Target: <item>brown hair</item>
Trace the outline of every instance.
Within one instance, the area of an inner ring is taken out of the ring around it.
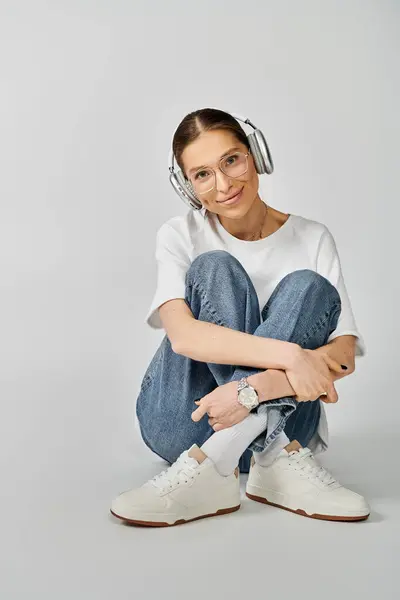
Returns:
[[[238,121],[234,117],[228,113],[218,109],[208,108],[204,108],[191,112],[185,116],[178,126],[173,137],[172,148],[176,161],[183,173],[184,171],[181,157],[183,152],[187,145],[196,140],[202,132],[220,129],[232,132],[238,140],[250,149],[249,143],[245,132]]]

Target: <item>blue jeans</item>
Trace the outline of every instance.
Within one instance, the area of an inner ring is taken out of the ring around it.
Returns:
[[[278,284],[260,314],[258,299],[252,282],[240,262],[228,252],[216,250],[203,253],[194,260],[187,272],[185,300],[196,319],[259,336],[293,342],[306,349],[315,349],[327,343],[328,337],[336,328],[341,308],[340,297],[335,287],[324,277],[311,270],[297,270],[285,276]],[[195,401],[221,385],[266,370],[240,365],[230,365],[200,362],[174,352],[166,334],[144,374],[136,406],[136,412],[143,440],[150,449],[170,463],[174,462],[182,452],[195,443],[200,446],[214,433],[206,415],[199,423],[192,422],[191,415],[196,408]],[[242,472],[248,472],[252,451],[259,452],[267,448],[283,429],[290,440],[296,439],[302,446],[306,446],[317,430],[320,416],[320,401],[298,402],[291,396],[260,403],[256,412],[268,412],[267,430],[251,443],[238,464]]]

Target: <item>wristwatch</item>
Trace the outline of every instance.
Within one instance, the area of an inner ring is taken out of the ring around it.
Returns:
[[[250,411],[259,405],[259,400],[257,391],[249,384],[245,376],[238,381],[238,385],[237,389],[238,393],[238,402],[248,409]]]

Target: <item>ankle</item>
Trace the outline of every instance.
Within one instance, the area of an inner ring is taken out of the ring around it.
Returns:
[[[285,449],[289,454],[289,452],[296,451],[298,452],[302,447],[297,440],[292,440],[286,447],[285,445]]]
[[[189,456],[196,459],[200,465],[207,457],[207,456],[198,446],[194,446],[189,450],[188,455]]]

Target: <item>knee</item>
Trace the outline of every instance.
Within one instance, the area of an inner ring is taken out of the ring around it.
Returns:
[[[300,269],[289,273],[282,279],[282,283],[296,284],[309,285],[325,285],[327,283],[331,285],[328,280],[318,273],[310,269]]]
[[[229,272],[233,273],[244,270],[240,262],[232,255],[228,252],[223,250],[213,250],[202,253],[194,259],[189,268],[186,275],[186,282],[196,280],[200,277],[205,277],[216,273]]]
[[[238,260],[234,256],[228,252],[223,250],[211,250],[203,253],[197,256],[193,261],[189,269],[193,271],[214,268],[220,268],[228,265],[235,264],[240,264]]]
[[[332,301],[340,303],[340,297],[336,288],[331,284],[329,280],[320,274],[310,269],[299,269],[288,274],[281,280],[280,285],[284,287],[288,287],[293,288],[300,293],[312,289],[315,293],[320,294],[328,295]]]

